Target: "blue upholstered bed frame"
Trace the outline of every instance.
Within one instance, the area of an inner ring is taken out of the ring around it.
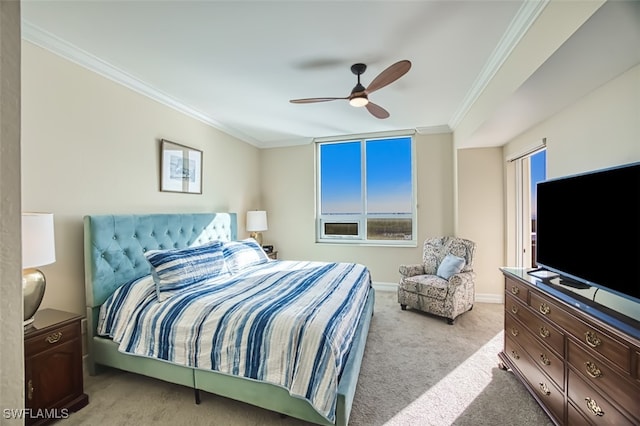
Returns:
[[[196,369],[159,360],[131,355],[119,352],[114,341],[95,335],[100,306],[118,287],[131,280],[149,273],[150,267],[144,256],[145,250],[177,248],[199,245],[212,240],[237,240],[237,219],[235,213],[196,213],[191,214],[98,215],[84,216],[84,251],[86,296],[88,331],[88,365],[90,374],[95,376],[102,366],[117,368],[193,388],[198,402],[200,390],[231,398],[314,423],[327,425],[331,424],[313,409],[307,401],[290,396],[286,390],[278,386],[207,370]],[[371,288],[350,353],[339,383],[336,419],[336,425],[347,425],[355,391],[374,305],[374,292]]]

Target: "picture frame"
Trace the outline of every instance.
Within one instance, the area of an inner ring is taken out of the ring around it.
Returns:
[[[164,192],[175,192],[197,194],[202,194],[202,151],[164,139],[161,139],[161,163],[160,190]]]

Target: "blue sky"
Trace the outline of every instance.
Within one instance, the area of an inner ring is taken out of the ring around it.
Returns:
[[[367,165],[366,186],[368,213],[412,213],[411,137],[405,138],[366,140],[366,161]],[[321,202],[323,214],[332,213],[362,213],[362,174],[360,166],[362,155],[360,141],[345,143],[321,145],[321,177],[322,197]]]
[[[530,167],[531,197],[531,211],[532,217],[536,217],[537,205],[537,198],[536,183],[542,181],[546,180],[546,150],[543,150],[535,154],[530,157]]]

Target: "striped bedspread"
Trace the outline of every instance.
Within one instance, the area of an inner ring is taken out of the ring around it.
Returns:
[[[191,286],[173,295],[161,303],[157,300],[153,279],[149,275],[121,287],[102,305],[97,333],[110,337],[119,344],[120,351],[141,356],[157,358],[188,366],[212,370],[275,384],[288,389],[290,394],[308,400],[315,409],[329,421],[334,422],[338,381],[365,303],[370,283],[368,268],[360,264],[281,261],[274,261],[249,268],[235,275],[226,274]]]

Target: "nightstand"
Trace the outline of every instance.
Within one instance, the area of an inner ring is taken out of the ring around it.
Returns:
[[[273,260],[277,260],[278,258],[278,251],[273,251],[269,253],[267,253],[267,255],[268,257]]]
[[[24,331],[25,379],[25,406],[27,410],[26,425],[40,425],[48,423],[56,419],[68,417],[69,412],[79,410],[88,404],[88,396],[84,393],[83,386],[81,315],[50,309],[42,309],[36,313],[32,326]]]

